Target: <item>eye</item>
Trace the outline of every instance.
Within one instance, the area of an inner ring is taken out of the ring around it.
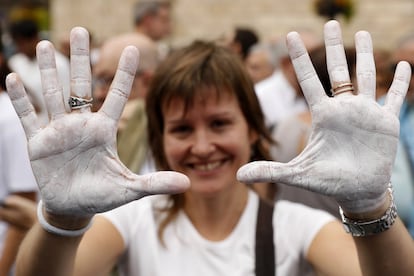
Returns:
[[[179,135],[182,136],[187,134],[191,132],[192,128],[188,125],[184,124],[179,124],[181,125],[175,125],[168,129],[168,133],[169,132],[175,135]]]
[[[216,119],[211,122],[211,126],[216,129],[220,129],[225,127],[228,126],[231,122],[229,120],[223,119]]]

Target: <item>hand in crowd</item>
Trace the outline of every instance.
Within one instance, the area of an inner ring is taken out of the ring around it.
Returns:
[[[260,161],[248,164],[239,170],[238,179],[244,182],[276,182],[296,186],[334,197],[346,212],[358,214],[372,211],[386,204],[387,198],[387,189],[396,152],[399,133],[398,114],[410,81],[410,65],[406,62],[401,62],[398,66],[384,106],[377,105],[375,98],[376,76],[371,38],[368,32],[362,31],[356,33],[355,38],[357,54],[357,84],[353,89],[348,72],[339,23],[331,20],[325,26],[324,32],[327,55],[327,65],[334,94],[333,98],[327,96],[316,74],[306,50],[297,32],[288,34],[287,43],[289,51],[296,73],[312,114],[312,132],[307,146],[299,156],[286,164],[274,162]]]
[[[13,226],[24,231],[28,231],[37,220],[36,209],[36,202],[33,201],[22,196],[14,195],[9,195],[3,202],[0,208],[0,220],[4,221]]]
[[[117,124],[123,108],[127,100],[138,64],[138,50],[134,47],[126,47],[120,60],[118,69],[105,102],[98,112],[92,113],[88,102],[84,105],[73,107],[71,112],[66,112],[62,96],[62,89],[59,84],[54,56],[54,48],[49,41],[41,41],[37,47],[37,54],[50,122],[42,129],[26,94],[22,83],[16,74],[10,74],[7,79],[7,88],[15,108],[20,117],[28,139],[29,153],[34,173],[37,179],[42,199],[47,211],[52,214],[67,214],[86,219],[96,213],[106,211],[147,195],[161,193],[175,193],[184,191],[189,185],[188,178],[181,174],[173,172],[160,172],[139,176],[128,170],[120,161],[117,155],[116,144]],[[74,28],[71,33],[71,88],[73,99],[83,99],[87,100],[91,98],[91,73],[89,55],[89,34],[84,28]],[[52,178],[50,171],[54,172]]]

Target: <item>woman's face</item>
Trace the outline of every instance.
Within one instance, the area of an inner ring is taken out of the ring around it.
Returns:
[[[177,98],[172,100],[168,106],[163,108],[163,115],[165,123],[164,132],[164,146],[166,158],[171,169],[186,174],[191,180],[191,192],[198,193],[208,196],[214,196],[217,192],[234,187],[237,182],[236,175],[238,168],[249,161],[251,152],[251,145],[257,138],[256,134],[250,131],[236,98],[233,94],[226,91],[220,91],[221,95],[218,100],[214,89],[207,95],[213,95],[202,99],[198,96],[185,114],[183,100]]]

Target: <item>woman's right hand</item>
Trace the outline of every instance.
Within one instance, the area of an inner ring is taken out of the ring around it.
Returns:
[[[33,108],[29,101],[21,81],[14,72],[7,77],[7,90],[24,127],[28,141],[29,152],[32,168],[37,180],[43,202],[49,215],[76,218],[90,218],[96,213],[107,211],[147,195],[165,193],[181,193],[189,187],[189,181],[186,176],[173,172],[158,172],[146,175],[136,175],[123,165],[117,156],[116,141],[117,124],[124,106],[127,101],[138,64],[138,50],[134,47],[127,47],[124,51],[119,63],[117,72],[104,104],[98,112],[92,114],[89,104],[68,111],[63,100],[62,88],[58,81],[53,48],[51,42],[43,41],[37,45],[37,56],[42,80],[43,90],[50,118],[49,125],[41,126]],[[77,27],[71,31],[71,96],[81,99],[91,99],[91,74],[89,54],[89,34],[85,29]]]

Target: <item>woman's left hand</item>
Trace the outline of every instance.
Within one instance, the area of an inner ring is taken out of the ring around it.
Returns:
[[[399,134],[398,114],[409,84],[411,73],[409,63],[401,62],[397,67],[393,82],[389,90],[384,106],[380,106],[375,100],[376,75],[371,38],[368,32],[360,31],[355,36],[357,55],[357,92],[352,94],[340,27],[337,21],[329,21],[324,30],[328,70],[332,87],[337,91],[346,91],[333,97],[327,96],[316,74],[308,54],[298,34],[290,32],[287,37],[288,49],[298,78],[312,115],[312,131],[308,144],[301,154],[288,163],[260,161],[250,163],[242,167],[237,174],[241,182],[265,182],[282,183],[303,188],[334,197],[346,212],[353,213],[371,212],[385,204],[387,190],[396,153]]]

